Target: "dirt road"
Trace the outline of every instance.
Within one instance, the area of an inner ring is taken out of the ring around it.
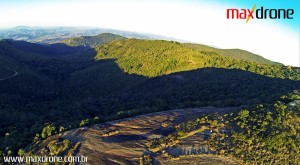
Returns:
[[[14,72],[15,73],[7,77],[1,78],[0,77],[0,81],[8,80],[9,79],[14,77],[18,75],[18,72],[8,67],[5,67],[5,68]]]

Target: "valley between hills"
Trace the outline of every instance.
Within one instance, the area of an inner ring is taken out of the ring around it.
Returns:
[[[73,29],[60,38],[56,35],[49,39],[49,34],[42,29],[28,29],[24,35],[24,30],[16,29],[4,32],[0,32],[0,36],[9,36],[14,39],[1,39],[0,47],[0,162],[3,162],[2,156],[50,156],[83,155],[88,157],[88,164],[267,164],[298,164],[300,157],[300,121],[299,112],[300,68],[283,65],[247,51],[238,49],[221,49],[199,44],[170,41],[160,36],[159,40],[151,37],[129,32],[114,31],[99,34],[94,30],[85,31]],[[44,36],[33,36],[38,31],[43,31]]]

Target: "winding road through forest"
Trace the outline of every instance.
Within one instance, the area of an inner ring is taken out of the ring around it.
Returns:
[[[0,81],[8,80],[9,79],[14,77],[18,75],[18,72],[17,71],[12,69],[8,67],[3,67],[14,72],[15,73],[7,77],[1,78],[0,77]]]

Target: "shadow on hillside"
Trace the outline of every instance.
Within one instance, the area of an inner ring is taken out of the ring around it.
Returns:
[[[27,52],[34,53],[42,55],[55,56],[59,56],[72,54],[81,53],[89,49],[88,47],[79,46],[75,47],[69,46],[63,43],[47,44],[30,43],[30,42],[23,41],[7,40],[8,45],[9,44],[18,50]]]
[[[115,118],[121,118],[143,113],[179,108],[211,106],[235,106],[253,104],[270,103],[287,93],[300,88],[300,81],[296,81],[285,79],[272,78],[241,70],[235,69],[211,68],[204,68],[195,70],[180,72],[153,78],[124,73],[119,67],[114,60],[106,60],[94,61],[95,51],[91,49],[83,54],[76,56],[67,56],[61,60],[48,60],[37,66],[33,65],[31,61],[27,61],[32,66],[31,72],[24,72],[8,81],[2,81],[0,85],[0,89],[4,97],[10,102],[37,103],[41,100],[47,101],[60,100],[69,100],[64,105],[64,109],[80,109],[80,115],[88,116],[116,114]],[[132,113],[127,113],[129,110],[136,110]],[[31,98],[26,101],[22,98]],[[115,113],[124,111],[118,114]],[[57,82],[61,84],[54,84]]]
[[[135,109],[141,107],[155,107],[162,110],[177,108],[208,106],[232,106],[252,104],[269,103],[279,98],[280,96],[297,89],[300,89],[300,81],[296,81],[285,79],[272,78],[237,69],[209,68],[205,68],[189,71],[180,72],[153,78],[149,78],[137,75],[124,73],[113,60],[102,60],[97,62],[92,66],[74,73],[70,77],[67,87],[72,96],[83,96],[83,100],[88,97],[93,98],[94,97],[113,100],[116,107],[120,106],[126,109]]]
[[[4,55],[3,58],[11,58],[20,61],[14,63],[22,72],[17,76],[6,81],[1,81],[0,85],[0,89],[3,99],[3,105],[14,105],[16,102],[18,106],[30,104],[39,104],[43,101],[49,102],[49,105],[58,105],[57,112],[76,112],[76,114],[82,121],[82,116],[87,118],[93,116],[102,115],[105,117],[113,115],[112,119],[117,119],[136,115],[138,114],[179,108],[213,106],[236,106],[252,104],[271,103],[276,100],[281,96],[296,89],[300,89],[300,81],[272,78],[241,70],[235,69],[211,68],[203,68],[195,70],[180,72],[153,78],[124,73],[114,60],[106,60],[94,61],[96,50],[90,49],[84,53],[76,56],[65,56],[62,58],[38,58],[38,55],[13,53],[8,56]],[[29,44],[18,40],[17,45],[23,46]],[[38,47],[45,45],[31,44]],[[2,51],[10,51],[5,49]]]

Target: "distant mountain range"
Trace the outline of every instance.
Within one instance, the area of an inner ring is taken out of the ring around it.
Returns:
[[[159,35],[144,33],[140,33],[111,29],[103,28],[81,27],[36,27],[20,26],[12,28],[8,29],[0,29],[0,39],[5,39],[22,40],[30,42],[41,43],[56,43],[61,42],[66,39],[74,37],[87,36],[91,36],[96,35],[102,33],[111,33],[115,34],[120,35],[127,38],[152,39],[174,40],[184,42],[186,41],[178,39]]]
[[[119,35],[118,38],[123,37],[127,38],[146,39],[156,39],[163,40],[176,41],[186,43],[185,45],[194,49],[197,49],[201,51],[209,51],[224,55],[233,58],[262,63],[269,64],[279,64],[279,63],[271,61],[253,53],[238,49],[220,49],[200,44],[194,44],[187,41],[175,38],[152,34],[139,33],[119,30],[102,28],[80,27],[37,27],[19,26],[14,28],[6,29],[0,29],[0,39],[6,39],[21,40],[29,42],[39,43],[43,44],[64,43],[70,46],[95,46],[102,43],[101,38],[108,38],[104,36],[99,36],[100,33],[103,33],[100,35],[107,35],[110,33],[114,34]],[[110,40],[114,38],[110,38],[109,42]]]
[[[93,47],[106,43],[113,41],[122,40],[126,39],[126,38],[119,35],[108,33],[103,33],[95,36],[85,36],[75,37],[64,40],[63,41],[66,45],[73,46],[80,46],[89,47]]]

